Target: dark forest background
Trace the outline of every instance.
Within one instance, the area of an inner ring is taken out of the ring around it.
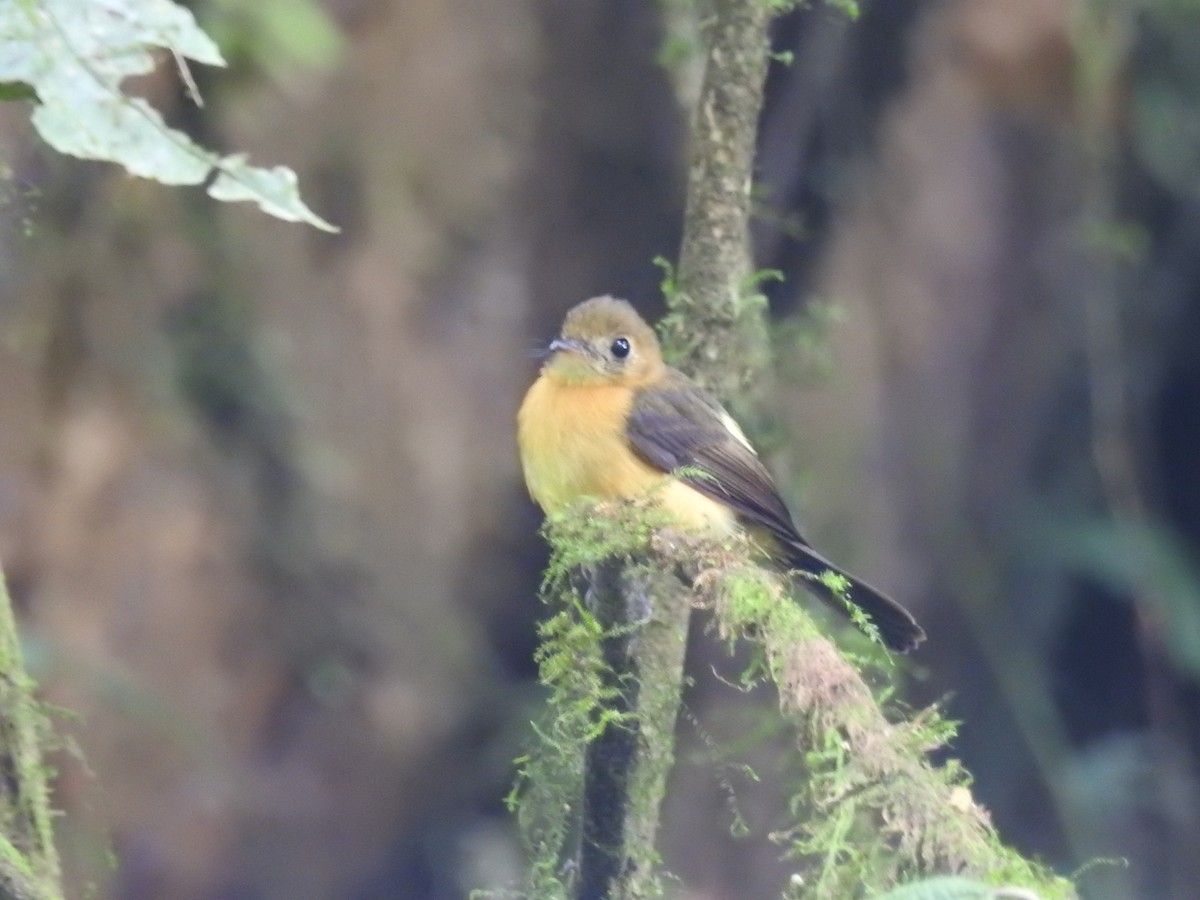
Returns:
[[[137,87],[204,143],[295,167],[311,206],[343,229],[331,236],[50,153],[31,132],[22,104],[0,105],[0,148],[7,171],[0,217],[0,554],[20,610],[31,666],[80,751],[57,754],[61,839],[74,895],[113,898],[452,898],[517,877],[521,860],[502,800],[538,697],[532,660],[542,542],[518,472],[512,417],[544,344],[569,306],[599,292],[627,296],[650,316],[663,311],[654,257],[678,250],[687,126],[670,72],[679,48],[650,0],[328,0],[320,5],[214,0],[193,7],[233,61],[230,72],[196,72],[208,106],[192,107],[170,67]],[[817,544],[905,601],[931,635],[908,665],[905,691],[913,706],[938,701],[963,725],[954,746],[1008,842],[1069,872],[1095,857],[1126,857],[1080,877],[1091,898],[1189,898],[1200,878],[1200,288],[1200,7],[1188,2],[1094,4],[1064,0],[875,0],[855,23],[820,5],[781,17],[768,89],[760,143],[758,263],[786,276],[768,286],[777,340],[771,416],[755,433]],[[793,868],[769,841],[794,775],[770,729],[770,697],[741,694],[711,675],[720,654],[699,635],[681,740],[691,749],[674,782],[662,846],[694,899],[776,897]],[[732,754],[765,775],[757,784],[713,760]],[[751,831],[734,838],[732,804]]]

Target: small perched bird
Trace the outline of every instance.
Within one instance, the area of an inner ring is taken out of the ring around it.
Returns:
[[[829,570],[847,579],[849,600],[869,617],[890,649],[904,652],[916,646],[926,636],[911,614],[895,601],[821,557],[800,534],[771,477],[737,423],[717,401],[685,375],[664,363],[656,335],[629,303],[609,296],[583,301],[568,312],[559,337],[549,344],[549,357],[525,397],[518,415],[518,442],[528,491],[545,512],[554,512],[585,498],[613,501],[653,495],[682,527],[726,535],[744,527],[777,564],[817,576]],[[807,580],[806,586],[844,613],[844,603],[820,580]],[[677,479],[664,484],[664,476],[681,470]]]

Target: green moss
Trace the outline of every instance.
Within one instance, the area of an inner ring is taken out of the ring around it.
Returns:
[[[11,604],[3,578],[0,573],[0,777],[0,895],[21,898],[60,898],[58,859],[53,840],[52,817],[48,786],[51,774],[42,759],[41,748],[49,731],[48,720],[33,695],[33,682],[24,671]]]
[[[570,865],[578,845],[585,752],[588,744],[610,727],[624,726],[634,714],[615,711],[624,673],[613,673],[603,657],[602,642],[621,630],[604,627],[582,598],[586,572],[615,559],[624,560],[636,577],[638,567],[633,558],[644,558],[653,536],[665,525],[663,514],[648,502],[595,506],[583,504],[548,518],[542,530],[553,551],[543,579],[541,598],[550,612],[539,628],[540,643],[536,655],[540,684],[547,690],[545,705],[537,720],[532,723],[527,753],[517,760],[517,781],[506,801],[516,817],[530,865],[525,888],[502,896],[555,900],[571,896]],[[661,894],[660,886],[648,897]]]
[[[601,628],[575,595],[566,595],[560,607],[538,629],[541,642],[537,655],[540,682],[548,691],[543,712],[533,724],[527,753],[517,760],[517,781],[506,802],[515,814],[530,865],[527,896],[550,899],[569,896],[569,887],[563,880],[563,863],[569,858],[577,831],[583,776],[584,746],[613,721],[604,706],[612,691],[604,686],[604,664],[600,652]]]
[[[1004,846],[984,812],[971,800],[969,775],[956,760],[935,767],[928,754],[951,741],[956,729],[935,707],[912,714],[895,703],[894,668],[885,655],[854,656],[835,652],[801,604],[785,601],[786,588],[777,577],[737,557],[727,558],[720,574],[708,573],[724,636],[757,645],[768,676],[779,688],[782,712],[794,722],[807,777],[788,803],[795,821],[773,836],[800,866],[787,895],[792,898],[861,897],[892,889],[900,884],[933,875],[967,874],[987,885],[1024,888],[1046,899],[1075,897],[1074,884]],[[836,590],[836,580],[826,577],[820,580]]]
[[[566,510],[547,517],[542,530],[552,549],[552,556],[544,575],[542,589],[543,599],[550,598],[567,583],[577,570],[604,563],[614,558],[627,558],[645,551],[655,533],[671,524],[669,517],[652,503],[653,493],[644,501],[596,504],[585,501]],[[670,479],[664,476],[663,487],[670,483]]]
[[[541,680],[548,692],[545,714],[534,724],[529,753],[519,761],[519,781],[510,798],[532,863],[524,897],[565,898],[572,894],[566,866],[577,846],[584,752],[588,743],[609,726],[625,723],[609,706],[618,692],[600,647],[610,634],[582,598],[587,573],[618,559],[640,578],[685,573],[694,578],[692,602],[712,608],[719,635],[733,646],[753,648],[741,680],[748,684],[769,680],[778,688],[781,711],[794,730],[805,777],[788,802],[793,821],[772,836],[799,868],[785,895],[791,898],[865,897],[937,875],[930,891],[955,883],[1018,887],[1047,900],[1075,897],[1074,884],[1004,846],[986,814],[971,798],[969,774],[956,761],[934,766],[928,754],[951,741],[956,727],[934,708],[911,713],[896,701],[894,662],[880,646],[851,656],[834,649],[804,603],[792,602],[790,585],[777,573],[757,566],[744,539],[715,543],[676,533],[649,502],[577,507],[549,520],[544,529],[554,551],[542,588],[549,611],[537,657]],[[666,701],[650,715],[663,720],[639,723],[671,738],[674,708]],[[640,851],[642,860],[653,860],[653,828]],[[658,896],[663,882],[655,876],[647,893],[621,896]],[[834,591],[842,587],[833,575],[819,579]]]

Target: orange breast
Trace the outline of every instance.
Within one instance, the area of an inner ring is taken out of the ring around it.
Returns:
[[[653,495],[687,527],[713,527],[726,533],[736,525],[732,511],[679,482],[664,485],[666,474],[644,462],[630,447],[624,428],[633,400],[633,391],[628,387],[605,384],[566,384],[542,375],[527,392],[518,415],[518,439],[527,488],[535,501],[547,512],[555,512],[582,499],[613,500],[637,498],[658,487]]]

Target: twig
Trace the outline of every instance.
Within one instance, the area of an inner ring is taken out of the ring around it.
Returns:
[[[188,96],[197,108],[203,108],[205,103],[186,59],[175,47],[171,47],[170,52],[173,58]]]

